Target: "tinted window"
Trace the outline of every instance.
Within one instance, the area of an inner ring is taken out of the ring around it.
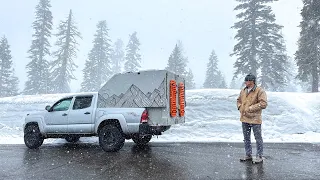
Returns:
[[[66,99],[62,100],[53,106],[53,111],[64,111],[68,110],[71,103],[72,98],[68,99]]]
[[[92,102],[92,96],[88,96],[90,97],[76,97],[73,107],[74,110],[78,109],[82,109],[90,107]]]

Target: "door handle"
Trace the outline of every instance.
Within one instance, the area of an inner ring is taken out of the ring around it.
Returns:
[[[65,113],[63,114],[61,115],[63,116],[67,116],[67,114]]]
[[[90,114],[90,112],[86,112],[83,114],[87,114],[85,115]]]

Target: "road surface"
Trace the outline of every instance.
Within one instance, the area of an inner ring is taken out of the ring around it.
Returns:
[[[150,179],[249,179],[320,179],[320,144],[265,144],[265,159],[263,164],[242,163],[238,160],[244,154],[243,143],[150,143],[149,145],[141,147],[135,145],[134,143],[126,142],[124,146],[119,152],[113,153],[107,153],[102,150],[98,144],[82,143],[74,144],[69,143],[61,144],[48,144],[42,145],[38,150],[30,150],[24,145],[0,145],[0,179],[10,180],[29,179],[37,180],[48,179],[131,179],[140,179],[138,180]],[[255,146],[253,146],[253,152],[255,152]]]

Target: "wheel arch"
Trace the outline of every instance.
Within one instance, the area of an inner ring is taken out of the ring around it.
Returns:
[[[26,128],[31,125],[36,125],[39,129],[41,133],[41,130],[39,126],[39,123],[37,121],[33,121],[31,122],[27,122],[25,125],[23,130],[25,131]]]
[[[120,131],[122,133],[124,133],[120,123],[118,119],[106,119],[102,121],[97,128],[96,134],[97,133],[98,135],[102,127],[104,127],[106,125],[113,125],[117,127]]]
[[[105,125],[109,124],[113,124],[117,126],[116,127],[120,129],[122,133],[126,134],[128,133],[128,129],[127,124],[125,118],[122,114],[108,114],[108,115],[100,117],[96,124],[95,129],[95,133],[98,134],[99,134],[99,130]]]
[[[44,128],[45,124],[44,123],[44,119],[41,117],[37,117],[30,119],[26,119],[25,124],[23,128],[25,131],[25,129],[27,126],[28,125],[32,124],[36,124],[38,127],[41,133],[44,134],[45,132],[44,133]]]

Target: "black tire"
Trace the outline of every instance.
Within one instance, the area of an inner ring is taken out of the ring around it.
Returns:
[[[30,124],[29,126],[28,124],[24,131],[24,142],[27,147],[31,149],[35,149],[39,147],[43,144],[44,139],[41,134],[39,128],[37,124]]]
[[[112,125],[106,125],[102,127],[99,132],[99,143],[103,150],[107,152],[114,152],[118,151],[123,147],[125,140],[124,135],[123,137],[122,133],[116,126]]]
[[[143,136],[139,134],[135,134],[132,136],[132,140],[138,145],[144,145],[146,144],[151,140],[152,136],[153,135],[143,135]]]
[[[73,135],[67,135],[65,138],[66,141],[71,143],[75,143],[75,142],[79,141],[80,137],[81,136]]]

